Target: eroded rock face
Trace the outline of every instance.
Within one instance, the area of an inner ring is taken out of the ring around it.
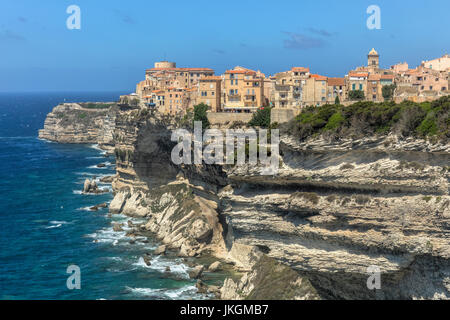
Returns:
[[[44,128],[39,131],[39,138],[61,143],[87,143],[98,144],[105,149],[111,149],[114,145],[113,133],[115,126],[115,119],[117,111],[117,107],[112,107],[108,109],[104,109],[86,108],[83,104],[71,103],[64,103],[55,107],[52,112],[48,114],[44,124]]]
[[[385,139],[370,138],[359,141],[327,142],[322,140],[299,143],[290,138],[284,138],[281,146],[282,158],[280,170],[276,176],[263,176],[258,166],[226,167],[201,165],[175,166],[169,158],[173,145],[170,141],[170,129],[173,124],[134,111],[117,117],[115,134],[116,138],[117,176],[113,183],[116,195],[110,206],[112,212],[149,218],[144,228],[154,233],[158,239],[184,256],[194,256],[210,250],[220,258],[232,260],[237,267],[247,271],[247,276],[240,281],[226,280],[224,297],[240,299],[247,297],[262,298],[268,293],[257,289],[265,284],[257,274],[267,271],[264,267],[255,268],[260,253],[283,265],[264,263],[274,268],[276,274],[290,273],[289,282],[292,294],[279,297],[291,299],[331,298],[336,299],[450,299],[449,177],[450,157],[449,146],[427,144],[424,148],[414,141],[397,140],[388,145]],[[382,289],[375,291],[367,289],[367,268],[374,265],[381,270]],[[271,282],[277,291],[282,280]]]
[[[230,278],[226,279],[221,290],[221,299],[228,300],[241,300],[245,299],[256,300],[320,300],[320,296],[307,278],[301,276],[296,272],[290,268],[262,254],[260,258],[255,264],[251,272],[247,273],[237,282]]]
[[[148,222],[141,228],[152,233],[170,248],[178,250],[180,256],[194,256],[209,250],[222,250],[224,245],[222,235],[223,230],[213,204],[194,195],[190,186],[180,181],[148,191],[137,191],[133,192],[125,191],[117,192],[110,206],[111,212],[148,218]]]
[[[449,188],[449,173],[450,155],[446,153],[398,152],[393,153],[367,149],[345,151],[316,148],[311,150],[302,146],[284,145],[282,149],[284,162],[277,176],[265,177],[258,174],[258,168],[246,167],[234,168],[227,173],[233,187],[220,192],[222,214],[226,217],[232,230],[232,242],[261,248],[267,255],[284,263],[308,278],[321,295],[328,298],[349,299],[450,299],[450,240],[448,230],[450,222],[446,213],[450,205]],[[381,269],[382,290],[373,291],[367,288],[368,270],[371,265]]]

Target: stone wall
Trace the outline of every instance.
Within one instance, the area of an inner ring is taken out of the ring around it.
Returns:
[[[253,114],[251,113],[231,113],[221,112],[219,113],[209,113],[207,114],[209,122],[213,125],[223,125],[228,123],[231,124],[234,122],[241,122],[248,123],[252,118]]]
[[[284,123],[288,122],[296,116],[297,116],[300,110],[294,109],[277,109],[275,108],[271,110],[271,123]]]

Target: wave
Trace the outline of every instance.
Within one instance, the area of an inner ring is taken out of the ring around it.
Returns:
[[[61,224],[61,225],[65,224],[69,224],[73,222],[61,221],[51,221],[48,223],[56,225]]]
[[[105,228],[107,229],[102,229],[96,232],[91,234],[87,234],[86,237],[93,238],[93,242],[100,243],[106,243],[115,245],[119,244],[119,241],[127,238],[126,235],[126,231],[116,232],[111,228]]]
[[[55,225],[46,227],[46,229],[49,229],[58,228],[62,226],[62,224],[59,224]]]
[[[104,155],[107,153],[106,151],[100,148],[98,144],[92,144],[94,145],[90,145],[90,148],[100,151],[101,154]]]
[[[199,300],[202,296],[198,294],[195,286],[191,285],[188,285],[183,287],[175,289],[164,289],[142,288],[136,288],[126,287],[126,290],[136,295],[150,298],[154,298],[178,300],[183,300],[197,297]]]
[[[165,274],[167,267],[171,268],[170,269],[170,274],[177,275],[177,277],[188,280],[190,275],[188,273],[190,269],[185,265],[177,260],[166,260],[161,258],[161,256],[157,256],[150,261],[152,265],[148,266],[147,265],[142,257],[139,257],[138,261],[132,265],[136,266],[151,269]]]
[[[92,196],[97,196],[104,195],[113,191],[112,190],[111,188],[102,188],[104,189],[108,189],[108,192],[98,193],[84,193],[80,190],[72,190],[73,194],[79,195]]]

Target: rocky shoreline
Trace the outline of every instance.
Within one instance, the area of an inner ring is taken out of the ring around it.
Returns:
[[[280,170],[278,176],[262,176],[258,167],[232,167],[209,165],[176,166],[169,160],[173,144],[170,139],[171,129],[178,127],[174,120],[152,114],[145,110],[116,111],[107,134],[98,134],[96,142],[103,146],[104,136],[112,137],[104,146],[115,152],[117,175],[111,180],[115,196],[110,205],[111,214],[123,214],[130,217],[144,218],[147,222],[133,228],[133,232],[150,234],[161,242],[160,254],[169,249],[185,259],[213,257],[223,265],[233,266],[243,276],[226,279],[222,288],[208,288],[200,280],[196,287],[202,292],[210,292],[223,299],[450,299],[450,198],[449,193],[450,171],[450,145],[405,139],[394,136],[372,137],[359,140],[331,141],[320,139],[299,142],[289,136],[282,136]],[[55,124],[59,109],[50,113],[42,138],[50,137],[57,142],[89,140],[85,133],[79,140],[57,132],[69,132],[75,138],[78,132],[71,125]],[[381,271],[382,286],[380,290],[368,290],[367,285],[367,268],[376,265]]]

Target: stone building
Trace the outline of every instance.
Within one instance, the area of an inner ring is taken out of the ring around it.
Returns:
[[[222,111],[221,99],[222,93],[221,95],[222,79],[220,76],[208,76],[200,79],[199,82],[197,103],[203,103],[211,107],[211,112],[218,112]]]
[[[232,70],[227,70],[223,76],[222,89],[222,101],[223,110],[227,112],[255,112],[261,107],[265,105],[264,94],[264,76],[262,73],[241,67],[237,67]]]
[[[300,109],[303,104],[303,87],[306,83],[306,81],[310,76],[308,68],[295,67],[288,71],[276,74],[273,78],[274,84],[274,88],[272,96],[273,107],[277,108],[281,108]]]
[[[334,104],[336,100],[337,96],[338,97],[340,102],[345,102],[347,99],[347,89],[345,83],[345,78],[327,78],[327,103]]]

